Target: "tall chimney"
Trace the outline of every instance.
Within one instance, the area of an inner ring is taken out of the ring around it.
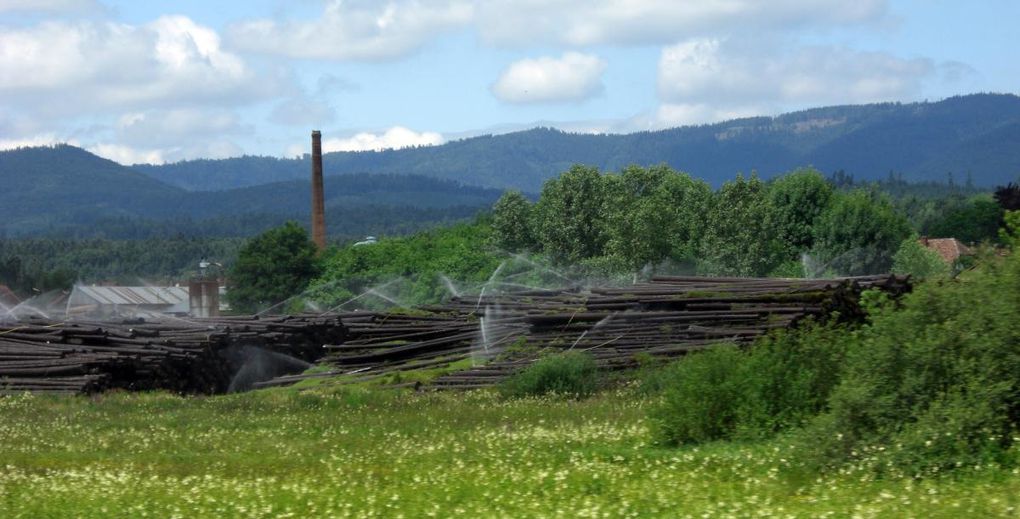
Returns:
[[[326,245],[326,235],[324,209],[323,174],[321,142],[321,135],[320,131],[316,130],[312,132],[312,237],[314,242],[320,251],[324,250]]]

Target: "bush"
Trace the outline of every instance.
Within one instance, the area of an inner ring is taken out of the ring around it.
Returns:
[[[746,439],[769,437],[782,430],[802,425],[825,408],[828,396],[837,383],[846,352],[840,339],[849,332],[845,327],[834,325],[819,326],[809,322],[799,329],[773,335],[759,340],[746,352],[734,346],[721,346],[682,359],[653,381],[663,388],[663,401],[650,413],[657,440],[666,444],[696,443],[721,439],[741,438]]]
[[[927,278],[944,277],[950,274],[950,268],[937,253],[921,245],[918,238],[914,236],[903,241],[893,258],[892,272],[901,275],[910,275],[919,279]]]
[[[693,354],[676,363],[672,370],[672,376],[667,380],[662,400],[651,412],[653,432],[658,442],[669,445],[701,442],[731,437],[736,429],[741,411],[742,403],[749,393],[747,380],[749,363],[745,354],[734,345],[721,345],[704,352]]]
[[[804,434],[803,444],[815,465],[832,466],[848,462],[872,464],[877,471],[892,470],[910,475],[932,474],[959,466],[994,462],[1005,463],[1020,424],[1020,302],[1020,256],[1002,258],[986,258],[977,270],[963,274],[960,280],[922,283],[897,308],[888,303],[871,309],[870,322],[850,342],[845,375],[833,393],[829,413],[819,418]]]
[[[500,387],[501,392],[508,397],[538,396],[548,394],[570,395],[579,398],[591,395],[598,389],[600,378],[596,362],[590,355],[579,352],[566,352],[545,357],[503,382]]]

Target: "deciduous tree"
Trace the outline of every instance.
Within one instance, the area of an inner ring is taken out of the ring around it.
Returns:
[[[233,309],[244,312],[253,312],[270,306],[302,292],[308,284],[321,270],[315,245],[310,240],[307,231],[292,221],[282,226],[272,229],[249,240],[239,251],[237,260],[230,272],[228,296]]]

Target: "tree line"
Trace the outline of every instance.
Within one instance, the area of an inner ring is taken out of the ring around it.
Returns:
[[[815,169],[799,169],[766,182],[753,175],[736,177],[714,192],[707,183],[664,165],[649,167],[630,166],[617,173],[602,174],[597,168],[578,165],[546,183],[535,203],[519,192],[507,191],[493,207],[492,223],[495,245],[507,250],[539,252],[560,265],[578,265],[594,271],[623,271],[667,269],[716,276],[775,276],[858,275],[890,271],[897,250],[918,233],[939,234],[969,242],[996,240],[1004,208],[986,195],[925,198],[912,195],[895,199],[872,185],[838,188]]]

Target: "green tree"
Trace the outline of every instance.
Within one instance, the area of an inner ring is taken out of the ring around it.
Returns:
[[[520,191],[506,191],[493,206],[492,222],[494,243],[499,247],[511,251],[520,251],[534,247],[538,244],[533,231],[533,222],[532,205]]]
[[[781,258],[782,245],[775,238],[771,223],[770,207],[765,186],[754,174],[748,180],[739,174],[735,180],[726,183],[715,195],[707,215],[708,224],[702,244],[700,271],[709,275],[736,276],[763,276],[771,272]]]
[[[818,218],[832,202],[833,188],[821,173],[812,168],[805,168],[783,175],[769,185],[769,201],[771,205],[774,233],[786,249],[787,259],[792,259],[800,253],[811,249],[813,241],[812,227]]]
[[[956,238],[967,243],[972,243],[997,239],[997,232],[1002,219],[1003,209],[995,202],[986,196],[976,198],[967,202],[961,206],[944,213],[943,217],[934,222],[930,230],[930,235],[935,237]]]
[[[664,165],[647,168],[632,166],[626,168],[618,175],[607,175],[607,205],[608,220],[606,253],[620,259],[630,268],[637,268],[669,258],[680,261],[694,259],[704,227],[702,217],[711,196],[711,188],[705,183]]]
[[[843,275],[860,275],[888,272],[892,265],[892,257],[901,244],[911,233],[909,225],[904,217],[896,212],[885,196],[862,190],[856,190],[849,193],[836,196],[834,202],[819,217],[813,229],[815,244],[812,255],[827,269]]]
[[[234,309],[243,312],[253,312],[270,306],[302,292],[313,278],[318,275],[320,268],[316,247],[310,240],[307,232],[293,221],[270,230],[249,240],[239,251],[237,260],[229,273],[231,285],[228,294],[229,300]]]
[[[949,267],[937,253],[920,244],[917,237],[913,236],[903,241],[893,258],[892,272],[903,275],[907,274],[919,278],[928,278],[949,275]]]
[[[473,224],[464,223],[435,229],[404,237],[383,238],[377,244],[339,248],[326,257],[322,274],[311,283],[313,298],[325,308],[332,308],[347,302],[341,309],[368,308],[379,309],[391,307],[395,304],[410,306],[438,303],[461,290],[478,290],[499,268],[503,258],[488,247],[479,245],[492,242],[492,230],[485,218],[478,218]]]
[[[1004,215],[1004,228],[999,230],[999,235],[1002,242],[1015,250],[1020,246],[1020,210],[1015,210],[1011,211],[1006,211]]]
[[[576,165],[558,178],[548,180],[543,187],[540,199],[536,207],[537,219],[537,233],[543,248],[556,263],[569,263],[604,255],[608,235],[607,231],[606,204],[607,192],[605,180],[596,167]]]

